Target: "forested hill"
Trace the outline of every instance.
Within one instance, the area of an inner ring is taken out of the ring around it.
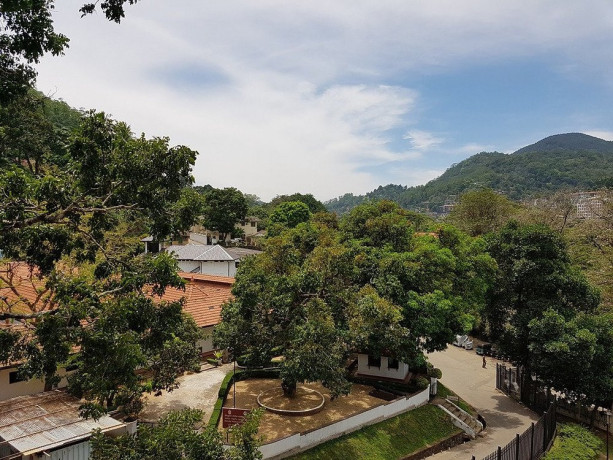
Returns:
[[[390,199],[409,209],[438,211],[449,197],[457,196],[468,190],[483,187],[488,187],[504,193],[513,200],[521,200],[535,195],[546,194],[562,189],[590,189],[602,186],[610,182],[613,177],[613,142],[578,133],[570,133],[551,136],[517,151],[510,155],[497,152],[482,152],[450,167],[444,174],[422,186],[410,187],[395,185],[382,186],[363,196],[348,194],[325,203],[329,210],[342,214],[366,199]]]

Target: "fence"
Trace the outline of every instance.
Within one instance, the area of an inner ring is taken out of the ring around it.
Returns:
[[[498,447],[498,449],[487,456],[482,460],[538,460],[547,451],[549,446],[555,435],[557,418],[556,413],[556,405],[554,401],[542,417],[522,434],[517,434],[515,438],[504,447]],[[473,455],[472,460],[476,460]]]
[[[507,367],[503,364],[497,364],[496,371],[496,388],[508,395],[520,401],[528,407],[539,413],[544,412],[555,399],[556,403],[557,413],[578,422],[606,431],[608,427],[607,422],[607,411],[594,404],[572,398],[568,398],[562,394],[555,395],[544,385],[535,378],[517,368]]]

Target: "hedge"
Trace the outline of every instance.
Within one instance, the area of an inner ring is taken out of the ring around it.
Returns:
[[[235,381],[241,381],[250,378],[279,378],[279,368],[273,369],[255,369],[239,370],[235,373],[232,371],[226,375],[221,384],[218,393],[218,398],[215,404],[209,423],[210,426],[217,427],[222,413],[222,408],[231,387]]]

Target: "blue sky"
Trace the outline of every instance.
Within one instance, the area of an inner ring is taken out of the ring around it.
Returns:
[[[347,192],[364,193],[384,184],[420,185],[441,174],[448,166],[483,150],[510,152],[555,133],[584,132],[613,141],[613,4],[607,0],[565,1],[432,0],[424,3],[401,0],[349,0],[294,2],[271,0],[221,2],[145,0],[129,8],[122,25],[107,23],[100,14],[80,19],[78,0],[63,0],[56,5],[56,28],[71,38],[71,46],[63,57],[46,57],[39,66],[38,87],[47,94],[64,99],[73,106],[103,110],[149,136],[169,135],[173,144],[185,144],[200,152],[194,172],[196,183],[220,187],[233,186],[269,201],[274,195],[297,192],[312,193],[323,201]]]

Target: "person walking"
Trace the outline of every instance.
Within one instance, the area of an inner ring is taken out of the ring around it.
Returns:
[[[486,360],[485,356],[483,356],[482,361],[482,368],[486,368]]]

